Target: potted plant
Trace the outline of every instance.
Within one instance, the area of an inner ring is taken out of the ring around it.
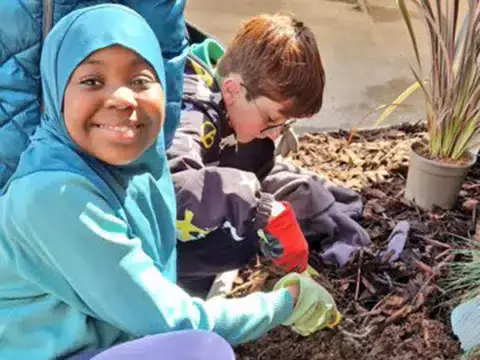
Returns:
[[[418,67],[412,71],[417,83],[408,89],[396,99],[402,101],[417,88],[421,89],[426,102],[426,118],[428,133],[428,141],[424,143],[414,143],[412,149],[405,193],[407,199],[414,200],[421,207],[427,209],[434,205],[446,208],[452,207],[470,166],[476,162],[476,155],[470,150],[476,146],[477,136],[480,132],[480,70],[479,66],[480,40],[480,5],[478,0],[466,0],[467,9],[460,9],[460,0],[408,0],[417,8],[418,15],[426,27],[430,51],[429,55],[430,65],[428,73],[424,73],[416,34],[411,21],[412,17],[405,0],[396,0],[408,30]],[[380,118],[385,118],[398,104],[397,100]],[[458,21],[462,16],[464,21]]]

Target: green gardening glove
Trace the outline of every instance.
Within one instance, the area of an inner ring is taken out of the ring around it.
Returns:
[[[298,284],[300,285],[300,291],[298,299],[292,314],[282,325],[291,326],[293,330],[303,336],[308,336],[319,330],[326,328],[333,328],[338,325],[341,320],[342,316],[337,309],[335,302],[331,294],[323,287],[315,281],[306,273],[299,274],[297,273],[290,273],[278,281],[273,289],[276,290]]]

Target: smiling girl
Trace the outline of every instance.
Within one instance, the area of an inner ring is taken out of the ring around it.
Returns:
[[[45,109],[40,125],[0,199],[0,359],[63,359],[78,355],[99,359],[191,359],[232,359],[232,351],[222,337],[233,345],[257,338],[280,323],[315,322],[315,308],[323,304],[320,296],[314,295],[315,283],[311,280],[308,300],[303,301],[300,282],[291,279],[272,293],[256,293],[242,299],[206,301],[191,297],[176,284],[175,197],[165,154],[162,125],[165,117],[165,77],[160,47],[154,33],[137,13],[120,5],[101,5],[74,11],[57,23],[45,41],[41,61],[41,71]],[[202,346],[207,355],[202,357],[198,351]]]

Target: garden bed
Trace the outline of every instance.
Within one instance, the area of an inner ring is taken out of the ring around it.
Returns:
[[[459,246],[459,240],[451,234],[467,237],[480,236],[480,229],[476,235],[478,200],[480,196],[480,164],[476,164],[467,177],[455,207],[448,211],[437,209],[424,211],[405,199],[403,195],[411,143],[425,137],[425,128],[420,125],[404,125],[385,129],[363,131],[350,138],[349,133],[341,131],[327,134],[307,134],[302,137],[300,151],[290,161],[323,174],[332,181],[349,187],[361,192],[364,202],[362,225],[372,237],[373,246],[358,253],[354,259],[341,269],[324,263],[315,251],[311,252],[310,263],[321,274],[318,281],[333,293],[344,317],[340,327],[334,330],[322,331],[306,339],[283,327],[275,329],[258,341],[238,347],[236,351],[239,360],[260,360],[399,359],[454,359],[460,357],[460,347],[451,330],[448,317],[453,306],[448,301],[452,295],[444,290],[444,281],[449,273],[449,265],[454,257],[451,251]],[[279,275],[263,264],[254,264],[242,272],[233,291],[236,296],[262,288],[268,288]],[[399,260],[390,265],[387,260],[376,255],[386,248],[387,239],[395,225],[403,219],[410,223],[410,231],[407,245]]]

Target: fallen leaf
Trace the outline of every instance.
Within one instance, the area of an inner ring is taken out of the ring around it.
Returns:
[[[479,202],[478,200],[469,198],[471,199],[469,199],[465,200],[462,204],[462,209],[467,212],[473,212],[474,209],[478,206]]]

